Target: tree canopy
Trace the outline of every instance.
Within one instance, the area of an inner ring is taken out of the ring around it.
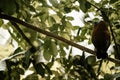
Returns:
[[[11,37],[9,44],[13,45],[14,40],[18,45],[16,49],[8,56],[0,61],[0,65],[3,65],[0,68],[0,78],[3,80],[43,80],[41,79],[50,80],[61,80],[59,79],[66,80],[115,80],[113,79],[119,80],[120,75],[119,71],[120,57],[120,15],[119,16],[120,10],[120,0],[99,0],[97,3],[97,0],[0,0],[0,27],[8,31]],[[92,44],[91,39],[91,35],[93,28],[93,23],[103,20],[107,23],[109,30],[111,34],[111,46],[113,50],[109,53],[109,58],[104,60],[100,60],[96,59],[95,52],[93,49],[90,49],[83,45],[77,43],[87,41],[88,46]],[[75,20],[75,16],[80,16],[82,17],[79,19],[84,25],[81,24],[75,25],[71,22]],[[74,53],[73,47],[81,50],[82,53],[76,52],[77,55],[73,56],[73,51]],[[33,73],[24,77],[23,76],[27,70],[33,71],[31,72]],[[79,15],[71,12],[74,12],[72,11],[80,13]],[[74,16],[66,15],[72,13]],[[7,24],[5,20],[8,20]]]

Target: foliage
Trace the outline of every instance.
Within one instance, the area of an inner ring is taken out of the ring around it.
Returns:
[[[0,71],[0,78],[3,80],[20,80],[22,74],[23,76],[26,71],[26,70],[30,70],[34,72],[23,79],[24,80],[35,80],[44,79],[42,78],[49,80],[57,80],[61,79],[66,80],[95,80],[99,79],[99,75],[102,76],[102,79],[107,80],[112,80],[115,78],[119,79],[119,71],[115,72],[117,73],[107,73],[98,69],[101,68],[100,61],[101,60],[96,60],[95,56],[88,56],[87,59],[83,50],[83,52],[81,56],[72,56],[72,50],[73,48],[70,49],[70,45],[50,37],[37,32],[37,31],[29,29],[30,28],[23,27],[24,25],[17,24],[23,32],[25,34],[21,34],[21,33],[10,21],[6,24],[4,23],[4,19],[0,19],[0,26],[5,29],[8,30],[13,40],[14,39],[18,44],[18,48],[7,58],[3,60],[1,64],[5,63],[7,64],[4,64],[3,68],[7,68],[5,69]],[[120,14],[119,16],[120,10],[120,1],[118,0],[102,0],[98,3],[93,0],[1,0],[0,3],[0,13],[9,15],[10,16],[15,17],[23,21],[31,24],[37,26],[37,27],[50,32],[59,36],[61,36],[66,39],[72,41],[76,43],[78,42],[82,42],[88,39],[88,43],[91,44],[91,38],[88,36],[91,36],[92,28],[94,22],[102,20],[102,19],[106,16],[101,14],[101,10],[107,15],[109,19],[113,26],[113,28],[112,26],[113,32],[111,32],[115,35],[115,39],[117,43],[118,48],[118,52],[120,52],[120,47],[119,49],[120,43]],[[84,22],[84,26],[82,26],[74,25],[70,22],[74,20],[74,17],[65,15],[72,12],[73,11],[78,11],[76,12],[82,11],[84,14],[84,18],[83,16],[82,22]],[[60,65],[56,69],[58,70],[52,69],[52,68],[56,62]],[[109,55],[118,56],[119,56],[120,53],[118,53],[116,51]],[[30,44],[23,35],[27,37],[33,45]],[[41,56],[42,58],[43,56],[46,61],[45,62],[41,60]],[[90,13],[94,14],[94,18],[91,18]],[[104,61],[104,63],[108,64],[108,61]],[[111,45],[115,42],[111,41]],[[99,7],[100,10],[98,10]],[[69,54],[69,56],[66,55]]]

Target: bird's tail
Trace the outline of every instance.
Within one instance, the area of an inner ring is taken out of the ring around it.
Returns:
[[[108,57],[108,53],[107,55],[106,51],[97,51],[97,58],[100,59],[100,58],[105,59]]]

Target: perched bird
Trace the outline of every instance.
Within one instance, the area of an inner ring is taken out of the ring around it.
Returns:
[[[97,58],[100,59],[100,58],[104,59],[108,57],[107,50],[109,48],[110,44],[110,35],[109,31],[107,27],[107,25],[104,21],[100,21],[100,22],[95,24],[94,27],[92,35],[92,42],[95,47],[96,51]]]

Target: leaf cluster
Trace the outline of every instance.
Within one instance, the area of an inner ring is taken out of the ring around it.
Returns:
[[[25,74],[26,70],[30,70],[32,68],[33,73],[22,80],[39,80],[39,75],[41,80],[41,78],[43,78],[49,80],[60,80],[58,79],[72,80],[76,79],[81,80],[95,80],[99,79],[97,74],[98,74],[96,67],[98,68],[100,62],[96,60],[95,56],[90,56],[86,58],[84,57],[86,57],[83,52],[81,56],[74,56],[76,57],[71,56],[72,52],[69,52],[70,47],[69,44],[67,44],[58,40],[54,39],[50,37],[37,32],[37,31],[30,29],[26,27],[23,27],[23,25],[17,24],[20,28],[24,34],[21,34],[17,28],[10,22],[5,23],[4,19],[0,19],[0,26],[5,29],[9,32],[12,38],[12,39],[16,41],[18,45],[18,48],[6,59],[2,61],[7,65],[2,68],[6,68],[5,70],[1,70],[0,73],[0,78],[3,80],[20,80],[21,76]],[[109,20],[113,27],[112,26],[113,32],[111,32],[115,35],[115,39],[117,43],[118,48],[118,52],[120,52],[120,21],[119,22],[120,17],[119,12],[120,14],[120,1],[118,0],[102,0],[98,3],[93,0],[16,0],[1,0],[0,3],[0,14],[6,14],[9,16],[15,17],[25,22],[36,26],[41,29],[45,30],[57,35],[57,36],[61,36],[66,39],[77,43],[78,42],[82,42],[86,40],[88,41],[88,44],[91,44],[91,36],[93,25],[94,22],[99,21],[105,19],[105,20],[110,19]],[[84,26],[80,26],[76,25],[75,26],[71,23],[75,18],[71,16],[67,16],[67,14],[72,13],[70,12],[74,11],[78,12],[81,11],[85,14],[81,21],[85,24]],[[106,72],[101,72],[100,75],[102,75],[105,80],[108,80],[108,78],[112,77],[111,80],[118,77],[119,72],[118,72],[114,74],[106,74]],[[56,61],[57,62],[61,65],[57,70],[52,70],[52,68]],[[117,56],[116,57],[120,55],[120,53],[119,54],[117,53],[115,48],[114,47],[114,52],[109,55]],[[33,45],[31,46],[26,39],[22,36],[25,35],[30,41]],[[14,56],[20,53],[22,52],[22,55]],[[112,39],[111,44],[114,44],[114,41]],[[90,14],[94,16],[92,19]],[[68,58],[66,58],[67,54],[69,54]],[[37,48],[34,51],[33,47]],[[104,14],[100,12],[104,12],[105,16]],[[42,61],[44,58],[45,62],[43,61]],[[32,64],[32,67],[29,66]],[[106,15],[108,18],[106,19]],[[41,59],[42,56],[42,60]]]

